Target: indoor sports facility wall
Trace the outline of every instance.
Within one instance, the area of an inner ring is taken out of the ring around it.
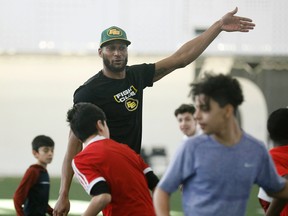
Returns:
[[[0,116],[1,122],[0,127],[1,145],[3,152],[1,155],[0,172],[0,176],[17,176],[22,175],[29,165],[35,162],[31,148],[31,141],[36,135],[43,134],[50,136],[55,142],[55,152],[53,162],[47,166],[51,176],[60,176],[62,163],[66,151],[69,129],[66,119],[66,113],[73,104],[73,94],[76,89],[90,77],[99,71],[102,66],[102,60],[97,56],[70,56],[48,55],[25,55],[3,56],[0,56],[0,87],[1,109]],[[145,88],[144,93],[143,130],[143,146],[149,148],[152,146],[164,145],[168,152],[173,152],[181,140],[182,136],[178,128],[177,122],[174,116],[174,110],[181,103],[188,101],[192,101],[188,97],[188,86],[193,78],[193,65],[180,70],[164,78],[160,82],[156,82],[152,88]],[[129,60],[129,64],[135,64],[145,62],[154,62],[164,57],[158,56],[150,57],[130,56]]]
[[[235,1],[219,0],[200,1],[196,0],[147,0],[143,1],[125,0],[48,0],[11,0],[7,1],[0,1],[0,54],[27,53],[57,53],[68,54],[75,53],[79,54],[96,53],[98,48],[100,33],[109,26],[116,25],[126,30],[129,38],[132,42],[129,52],[137,54],[169,54],[185,42],[207,28],[215,21],[223,16],[226,12],[231,11],[237,6],[239,10],[237,15],[249,17],[257,24],[254,31],[248,34],[234,33],[222,33],[205,52],[206,54],[221,55],[233,54],[242,55],[286,55],[288,48],[286,41],[288,36],[286,7],[288,7],[288,1],[284,0],[273,1],[269,0],[239,0]]]

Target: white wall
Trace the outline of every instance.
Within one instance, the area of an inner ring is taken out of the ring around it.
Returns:
[[[220,55],[234,54],[287,55],[288,51],[287,39],[288,35],[286,9],[288,5],[288,0],[236,0],[232,1],[222,0],[210,0],[206,1],[192,0],[147,0],[143,1],[127,0],[50,0],[0,0],[0,53],[41,53],[54,52],[61,53],[72,52],[80,53],[97,52],[101,30],[113,25],[118,25],[126,30],[129,38],[132,42],[130,50],[134,53],[164,54],[173,51],[181,44],[187,40],[194,37],[196,28],[206,28],[219,19],[227,12],[238,6],[239,10],[237,15],[251,17],[256,24],[255,30],[249,34],[233,33],[222,33],[205,52]]]

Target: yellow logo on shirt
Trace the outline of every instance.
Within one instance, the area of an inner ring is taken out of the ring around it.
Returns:
[[[115,95],[114,96],[115,101],[119,103],[126,101],[127,99],[136,95],[137,91],[137,89],[132,85],[133,86],[129,86],[131,87]]]
[[[138,100],[131,98],[129,98],[125,103],[125,105],[127,109],[127,110],[132,111],[136,110],[138,106]]]
[[[137,109],[139,103],[137,99],[131,98],[134,96],[136,96],[137,92],[137,90],[132,84],[129,88],[115,95],[114,94],[114,98],[117,103],[121,103],[125,102],[126,109],[129,111],[133,111]]]

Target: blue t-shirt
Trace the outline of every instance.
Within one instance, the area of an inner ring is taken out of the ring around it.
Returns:
[[[219,143],[210,136],[204,134],[199,136],[190,138],[184,142],[178,150],[168,167],[166,172],[160,181],[158,186],[167,193],[171,193],[177,190],[179,185],[183,183],[183,191],[182,195],[183,209],[186,216],[190,215],[197,216],[224,216],[222,215],[244,216],[247,202],[253,184],[257,184],[270,192],[277,192],[284,188],[285,180],[278,176],[270,157],[263,143],[262,143],[244,132],[240,142],[231,147],[225,146]]]

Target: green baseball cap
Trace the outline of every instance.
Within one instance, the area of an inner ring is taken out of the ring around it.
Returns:
[[[127,46],[131,44],[131,43],[127,38],[125,31],[118,27],[114,26],[104,30],[101,35],[100,46],[101,47],[106,43],[110,41],[117,40],[121,40],[125,42],[126,42]]]

